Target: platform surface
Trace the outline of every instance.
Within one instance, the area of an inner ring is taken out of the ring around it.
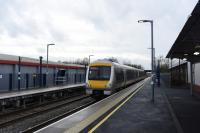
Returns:
[[[169,109],[167,104],[166,97],[165,98],[162,91],[162,87],[158,88],[156,86],[155,91],[155,101],[153,104],[151,100],[152,91],[151,86],[149,81],[138,93],[129,100],[118,110],[112,115],[101,125],[93,132],[98,133],[111,133],[109,132],[118,133],[176,133],[177,129],[173,120]]]
[[[102,100],[96,103],[73,114],[54,123],[39,130],[37,133],[55,133],[72,132],[74,133],[82,131],[86,128],[103,115],[118,104],[121,101],[123,101],[123,99],[137,90],[138,90],[138,88],[142,87],[143,83],[146,82],[147,79],[140,81],[140,82],[129,87],[117,93],[113,94],[113,95]]]
[[[50,87],[46,88],[42,88],[27,90],[16,91],[12,92],[0,93],[0,100],[5,99],[17,97],[21,96],[25,96],[38,94],[43,93],[54,91],[61,90],[69,88],[84,87],[85,85],[85,83],[81,83],[81,84],[68,85],[62,86]]]
[[[165,85],[166,83],[166,87],[164,89],[167,97],[172,106],[174,112],[181,126],[184,133],[200,133],[200,125],[199,127],[200,119],[200,98],[199,94],[197,95],[196,96],[195,92],[193,96],[191,95],[189,87],[185,86],[174,86],[170,87],[169,82],[170,78],[169,75],[161,75],[162,80]]]

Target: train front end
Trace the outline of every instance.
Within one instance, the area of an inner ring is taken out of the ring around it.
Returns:
[[[95,63],[91,63],[88,68],[87,72],[86,85],[87,83],[86,90],[86,94],[95,95],[110,95],[112,92],[112,63],[108,62],[97,62]]]

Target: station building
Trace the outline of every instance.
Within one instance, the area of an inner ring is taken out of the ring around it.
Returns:
[[[190,69],[191,65],[190,62],[183,60],[172,59],[170,62],[170,66],[169,66],[171,77],[171,85],[178,86],[186,86],[186,87],[190,86],[191,80],[191,67]],[[192,65],[193,73],[193,78],[194,90],[200,92],[200,63],[196,63]]]
[[[48,64],[48,72],[47,69],[47,62],[42,60],[42,57],[41,59],[37,59],[25,57],[21,57],[12,55],[0,54],[0,93],[4,92],[29,89],[34,88],[49,87],[57,85],[62,85],[73,84],[84,83],[85,81],[86,70],[86,66],[82,65],[71,64],[67,64],[56,62],[49,61]]]

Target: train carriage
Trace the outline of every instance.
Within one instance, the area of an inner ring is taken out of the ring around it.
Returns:
[[[108,61],[102,60],[100,60],[90,64],[87,70],[86,81],[86,94],[95,95],[100,95],[98,94],[105,95],[110,95],[115,92],[133,83],[145,78],[145,74],[144,70],[138,69],[131,67]]]

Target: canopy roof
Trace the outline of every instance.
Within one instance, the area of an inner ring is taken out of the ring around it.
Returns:
[[[195,52],[200,52],[200,3],[198,0],[198,2],[188,19],[179,35],[176,40],[175,42],[168,53],[166,57],[169,58],[177,58],[182,59],[186,58],[189,61],[194,63],[196,62],[200,62],[200,54],[198,55],[194,55]]]

